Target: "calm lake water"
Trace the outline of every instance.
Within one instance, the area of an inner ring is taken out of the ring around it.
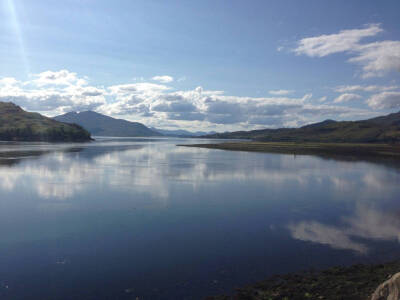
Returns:
[[[174,146],[180,143],[199,143],[199,140],[159,139],[99,139],[91,144],[0,144],[0,299],[137,299],[200,299],[205,296],[231,292],[233,288],[257,281],[269,275],[342,264],[385,261],[400,257],[400,168],[395,164],[325,159],[319,157],[225,151]]]

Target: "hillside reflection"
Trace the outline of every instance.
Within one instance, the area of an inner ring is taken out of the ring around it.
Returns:
[[[44,198],[58,200],[72,197],[77,193],[92,185],[99,185],[126,190],[140,189],[161,198],[167,198],[169,194],[169,181],[179,181],[183,184],[190,185],[193,189],[202,184],[236,180],[241,181],[251,180],[262,181],[266,186],[275,190],[294,184],[302,189],[311,186],[321,185],[326,189],[341,193],[359,191],[357,198],[365,200],[375,198],[384,188],[386,193],[396,189],[400,178],[399,173],[367,163],[359,163],[325,161],[308,156],[296,157],[289,155],[252,155],[250,160],[246,153],[224,152],[233,158],[220,160],[221,152],[215,151],[183,148],[172,145],[164,146],[161,151],[159,145],[116,145],[86,146],[84,147],[66,147],[57,149],[2,152],[4,158],[7,154],[13,163],[0,166],[0,188],[4,191],[11,191],[26,186],[33,187],[34,192]],[[335,169],[334,174],[328,171],[332,165]]]
[[[158,197],[167,198],[169,194],[169,182],[178,181],[195,189],[200,185],[225,181],[240,181],[253,180],[263,182],[266,186],[275,190],[283,189],[289,185],[296,185],[300,189],[320,185],[325,189],[340,193],[344,192],[353,194],[364,201],[375,198],[384,189],[386,193],[396,190],[400,177],[398,172],[370,163],[359,162],[327,161],[307,156],[294,157],[289,155],[254,154],[225,152],[199,149],[176,147],[172,144],[160,146],[156,144],[128,144],[111,143],[85,147],[59,146],[47,149],[43,146],[38,149],[30,149],[26,151],[12,149],[0,152],[4,160],[13,161],[0,167],[0,190],[9,191],[26,186],[32,187],[34,192],[44,198],[58,200],[72,197],[77,193],[93,185],[98,185],[125,190],[139,189]],[[333,167],[336,172],[328,172]]]
[[[154,299],[154,287],[167,293],[188,289],[186,283],[190,281],[192,291],[219,286],[226,289],[274,274],[335,265],[374,262],[399,258],[400,248],[399,238],[400,226],[399,212],[400,170],[383,164],[359,161],[347,161],[308,156],[237,152],[181,147],[175,147],[178,143],[194,141],[119,139],[109,139],[87,144],[0,144],[0,157],[12,163],[0,164],[0,248],[2,249],[0,275],[10,281],[10,286],[29,286],[20,293],[35,289],[44,283],[56,287],[60,295],[68,295],[70,287],[64,283],[77,281],[97,295],[101,294],[97,287],[113,285],[117,294],[133,287],[147,299]]]

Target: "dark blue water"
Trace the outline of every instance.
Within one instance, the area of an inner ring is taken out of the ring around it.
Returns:
[[[238,152],[179,147],[174,144],[195,142],[189,140],[101,139],[91,144],[0,144],[0,299],[137,299],[200,299],[205,296],[231,292],[233,288],[254,282],[272,274],[360,262],[378,262],[400,258],[400,168],[390,162],[385,163],[324,159],[318,157]]]

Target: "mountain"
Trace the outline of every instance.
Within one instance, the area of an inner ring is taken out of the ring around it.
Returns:
[[[185,130],[180,129],[174,130],[167,130],[163,129],[151,128],[151,129],[160,133],[165,136],[182,137],[191,137],[207,135],[214,134],[217,132],[206,132],[200,131],[192,132]]]
[[[55,120],[67,123],[75,123],[80,125],[89,131],[92,135],[101,136],[128,137],[140,137],[161,136],[162,134],[152,130],[140,123],[127,121],[128,120],[117,119],[98,113],[91,111],[85,111],[83,112],[71,112],[54,117]]]
[[[69,141],[76,142],[89,141],[91,140],[90,133],[88,132],[80,126],[75,124],[66,124],[46,117],[39,114],[25,111],[20,107],[10,102],[0,102],[0,140],[7,141],[39,141],[60,142]]]
[[[400,112],[367,120],[355,121],[338,121],[328,120],[318,123],[308,125],[298,128],[262,129],[263,130],[242,131],[227,133],[219,133],[211,135],[201,136],[206,138],[241,139],[248,139],[260,141],[281,142],[319,142],[354,143],[396,143],[400,142]]]

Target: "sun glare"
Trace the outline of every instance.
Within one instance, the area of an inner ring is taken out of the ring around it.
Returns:
[[[28,60],[26,52],[26,48],[24,42],[23,36],[18,18],[18,16],[15,5],[14,0],[6,0],[7,5],[10,17],[10,21],[15,35],[18,43],[18,50],[20,54],[21,58],[21,62],[23,65],[24,70],[26,75],[30,75],[30,69]]]

